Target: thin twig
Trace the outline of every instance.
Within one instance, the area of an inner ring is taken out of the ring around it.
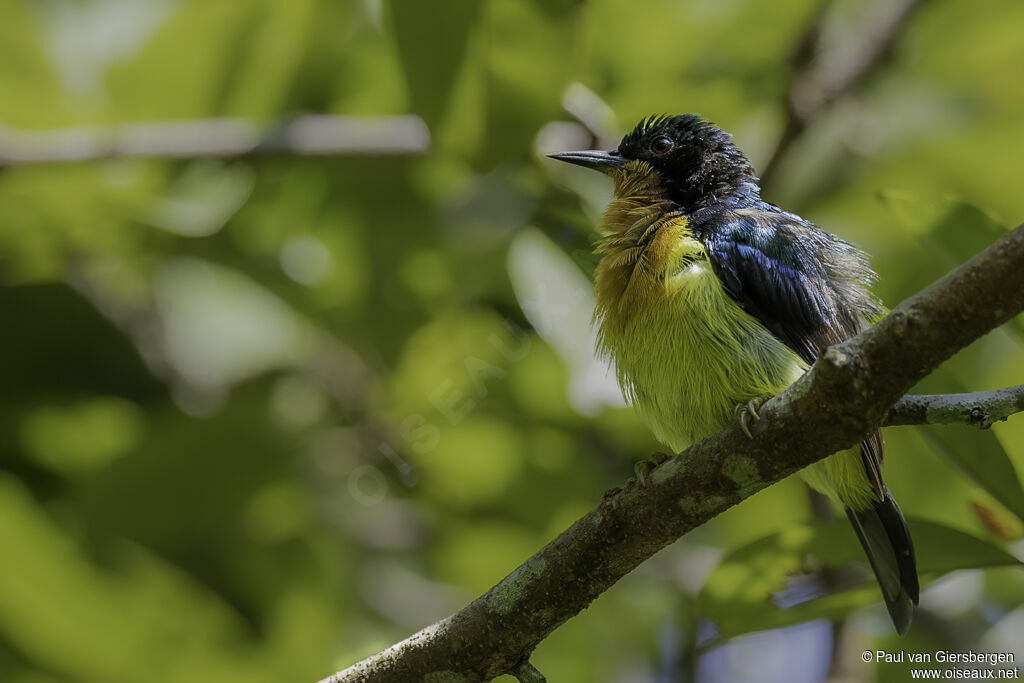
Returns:
[[[184,159],[202,157],[230,158],[251,155],[282,154],[304,156],[385,154],[417,154],[428,150],[431,134],[418,116],[356,117],[333,115],[304,115],[266,123],[240,118],[216,118],[170,121],[129,123],[108,127],[92,126],[32,131],[19,130],[0,125],[0,167],[95,161],[116,158],[155,158]]]
[[[865,33],[861,44],[853,57],[844,60],[828,59],[826,55],[814,56],[814,50],[828,14],[826,5],[815,14],[794,50],[794,71],[784,98],[787,119],[782,133],[775,149],[762,169],[761,180],[763,187],[771,184],[782,158],[813,121],[830,109],[834,104],[852,92],[877,71],[890,55],[915,10],[924,5],[927,0],[905,0],[896,4],[886,1],[877,3],[876,10],[885,13],[880,18],[874,31]]]
[[[863,651],[862,643],[857,640],[857,634],[850,629],[848,620],[841,619],[834,622],[832,626],[833,635],[832,654],[830,664],[825,683],[862,683],[870,668],[863,666],[863,661],[860,656]]]
[[[983,392],[951,394],[915,395],[904,396],[890,411],[885,424],[889,426],[935,424],[962,424],[988,430],[995,422],[1004,421],[1010,416],[1024,411],[1024,384],[1006,388]]]
[[[516,677],[519,683],[546,683],[547,678],[530,663],[526,660],[520,667],[516,673]]]

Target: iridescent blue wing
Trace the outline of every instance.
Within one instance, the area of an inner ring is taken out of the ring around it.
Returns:
[[[766,204],[717,212],[698,228],[716,274],[739,305],[809,364],[828,346],[852,337],[882,312],[867,286],[874,277],[863,254],[849,244],[790,213]],[[908,629],[918,597],[918,582],[913,546],[901,511],[881,479],[883,444],[879,430],[860,443],[861,458],[877,499],[872,508],[846,510],[878,580],[893,623],[900,634]]]
[[[864,254],[848,243],[787,212],[767,203],[759,206],[731,209],[716,213],[699,227],[712,267],[728,292],[740,306],[810,365],[827,346],[844,341],[860,331],[883,311],[868,287],[875,275],[868,265]],[[881,434],[877,432],[860,444],[868,479],[881,499],[884,494],[881,472],[883,449]]]
[[[861,252],[846,242],[793,215],[766,205],[762,208],[743,208],[720,212],[700,226],[709,258],[716,273],[729,293],[746,312],[758,320],[810,365],[824,348],[853,336],[882,311],[867,286],[874,276]]]

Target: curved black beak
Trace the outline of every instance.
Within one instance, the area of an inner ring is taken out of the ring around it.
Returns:
[[[547,156],[554,159],[598,170],[604,171],[623,168],[624,160],[614,151],[610,152],[599,150],[582,150],[548,154]]]

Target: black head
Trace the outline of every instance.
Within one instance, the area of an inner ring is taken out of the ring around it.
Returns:
[[[696,114],[647,117],[623,138],[617,149],[608,152],[593,150],[548,155],[553,158],[619,175],[641,172],[656,172],[665,194],[685,210],[690,211],[715,204],[740,193],[750,196],[758,195],[757,179],[748,160],[732,143],[730,135]]]

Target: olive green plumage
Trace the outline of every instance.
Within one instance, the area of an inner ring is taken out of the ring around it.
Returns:
[[[603,216],[598,252],[602,257],[595,278],[599,351],[613,359],[621,388],[659,440],[676,452],[733,420],[736,405],[778,393],[800,376],[825,347],[850,337],[880,315],[882,309],[868,287],[874,276],[860,250],[795,215],[763,201],[751,166],[723,131],[694,115],[645,119],[611,152],[594,151],[566,153],[551,156],[606,172],[614,181],[614,197]],[[901,633],[908,629],[919,592],[912,545],[903,517],[881,477],[882,438],[877,432],[856,448],[838,453],[800,472],[804,480],[846,509],[877,578],[895,627]]]

